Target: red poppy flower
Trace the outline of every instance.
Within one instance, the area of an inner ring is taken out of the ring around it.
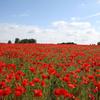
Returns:
[[[35,89],[34,91],[33,89],[34,95],[34,96],[39,97],[43,96],[42,95],[42,90],[40,89]]]
[[[56,74],[56,70],[53,68],[49,68],[48,71],[49,75],[53,75]]]
[[[69,82],[70,80],[70,78],[66,76],[62,79],[66,82]]]
[[[45,87],[46,85],[45,81],[43,79],[41,82],[41,86]]]
[[[49,77],[45,74],[42,74],[42,79],[47,79]]]
[[[15,89],[15,95],[17,96],[21,96],[22,94],[26,92],[25,88],[21,86],[17,86]]]
[[[3,93],[3,89],[0,89],[0,96],[3,96],[4,92]]]
[[[57,96],[61,96],[66,94],[67,92],[65,89],[61,88],[55,88],[54,90],[54,94]]]
[[[4,92],[3,95],[6,96],[10,94],[11,94],[12,91],[10,87],[6,87],[3,92]]]
[[[29,82],[30,86],[35,86],[34,82],[32,81],[33,82]]]
[[[30,71],[35,74],[36,71],[34,67],[30,67]]]
[[[15,92],[15,96],[21,96],[22,94],[22,92],[17,90]]]
[[[70,84],[72,83],[68,84],[69,87],[73,89],[74,88],[77,86],[74,84]]]
[[[3,82],[0,82],[0,86],[3,88],[7,87],[6,86],[6,82],[5,81],[1,81]]]
[[[23,87],[24,86],[27,86],[28,84],[28,79],[24,79],[22,82]]]
[[[40,80],[39,78],[34,78],[32,81],[37,83],[41,81]]]

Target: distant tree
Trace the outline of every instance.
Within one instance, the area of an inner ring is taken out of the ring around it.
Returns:
[[[24,39],[20,40],[20,43],[36,43],[36,40],[34,39]]]
[[[58,44],[72,44],[76,45],[76,43],[72,42],[63,42]]]
[[[22,41],[21,39],[19,43],[27,43],[28,42],[27,39],[22,39]]]
[[[97,45],[100,45],[100,42],[98,42]]]
[[[19,37],[18,39],[17,37],[15,40],[15,43],[19,43],[20,41]]]
[[[34,39],[29,39],[28,42],[31,43],[36,43],[36,40]]]
[[[36,40],[34,39],[25,39],[19,40],[21,39],[17,38],[15,39],[15,43],[36,43]]]
[[[77,44],[73,42],[72,42],[68,42],[65,44]]]
[[[8,42],[8,44],[11,44],[12,43],[10,39]]]

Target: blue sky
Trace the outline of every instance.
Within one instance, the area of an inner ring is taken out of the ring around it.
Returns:
[[[100,12],[100,4],[98,4],[96,0],[1,0],[0,3],[0,22],[5,23],[9,23],[26,24],[30,24],[40,25],[42,26],[47,25],[54,21],[61,20],[70,20],[71,17],[78,17],[83,18],[91,15]],[[91,18],[90,21],[93,22],[92,20],[96,18],[93,18]],[[100,19],[99,16],[97,16],[96,19]]]
[[[69,36],[68,34],[70,33],[72,29],[73,29],[73,33],[69,34],[72,35],[73,35],[72,37],[70,37],[69,41],[74,41],[79,43],[92,43],[91,41],[89,42],[88,39],[89,39],[88,37],[86,42],[85,36],[80,40],[79,41],[77,36],[77,39],[76,41],[73,37],[74,35],[75,34],[78,36],[82,36],[79,32],[80,27],[81,25],[82,27],[83,23],[85,24],[83,25],[88,26],[83,30],[81,30],[85,32],[82,33],[82,35],[86,35],[85,34],[91,35],[90,33],[89,33],[91,30],[92,36],[94,34],[96,34],[97,38],[99,36],[100,28],[100,0],[0,0],[0,36],[4,38],[2,39],[0,39],[0,41],[6,41],[9,39],[15,40],[13,38],[17,37],[16,36],[20,37],[20,33],[22,38],[26,37],[25,36],[30,38],[32,36],[36,37],[39,41],[40,42],[60,42],[62,41],[64,36]],[[51,31],[52,33],[52,37],[48,39],[42,40],[41,40],[44,35],[44,37],[50,34]],[[60,33],[59,34],[59,38],[56,37],[56,32]],[[73,28],[73,22],[75,27],[79,28],[79,29]],[[64,31],[67,28],[69,30],[68,32]],[[84,31],[85,30],[87,29],[88,28],[89,31],[89,32]],[[28,28],[27,29],[24,33],[24,28]],[[61,41],[53,41],[56,39],[60,40]],[[39,35],[36,33],[38,30]],[[11,30],[11,27],[13,27],[13,30]],[[55,26],[54,22],[55,24],[56,22],[56,28]],[[83,41],[81,41],[85,39],[85,42]],[[27,34],[27,33],[31,33],[32,34]],[[64,41],[67,41],[65,38]],[[94,41],[93,43],[96,42],[98,41]],[[70,27],[70,28],[67,27],[71,26]],[[21,30],[21,33],[19,31]],[[76,25],[78,24],[79,26]],[[66,28],[61,28],[64,27]],[[18,32],[19,34],[16,33]],[[100,39],[99,37],[98,40]],[[17,25],[17,29],[16,27]],[[3,30],[2,28],[3,26]],[[60,28],[60,32],[59,30]],[[61,31],[62,29],[62,33]],[[61,40],[60,39],[61,36]]]

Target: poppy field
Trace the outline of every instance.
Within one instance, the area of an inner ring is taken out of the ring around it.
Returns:
[[[51,44],[0,44],[0,100],[100,100],[100,46],[94,45],[71,45]]]

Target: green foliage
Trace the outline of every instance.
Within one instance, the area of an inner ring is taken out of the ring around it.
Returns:
[[[100,42],[98,42],[97,45],[100,45]]]
[[[76,46],[76,43],[72,42],[63,42],[58,44],[75,44]]]
[[[11,44],[12,43],[10,39],[8,42],[8,44]]]
[[[36,40],[34,39],[22,39],[22,41],[21,39],[19,43],[36,43]]]
[[[17,37],[15,40],[15,43],[19,43],[20,41],[19,37],[18,39]]]
[[[21,39],[17,38],[15,39],[15,43],[36,43],[36,40],[34,39],[25,39],[19,40]]]

